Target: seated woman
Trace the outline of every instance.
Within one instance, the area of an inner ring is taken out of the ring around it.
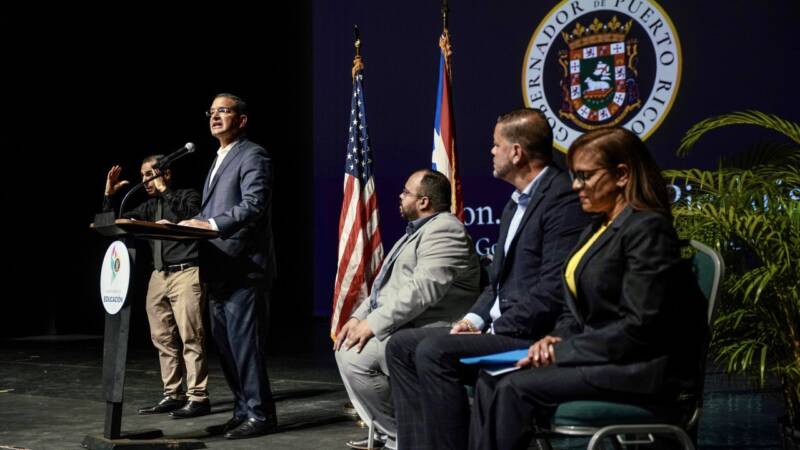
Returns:
[[[706,331],[705,300],[680,252],[680,244],[672,223],[665,181],[652,157],[636,135],[620,127],[587,132],[572,144],[567,155],[567,164],[573,175],[573,189],[577,191],[584,211],[597,214],[596,220],[585,231],[564,266],[565,310],[553,332],[530,347],[527,357],[516,364],[533,370],[520,370],[498,378],[483,376],[478,380],[470,427],[470,449],[526,449],[535,423],[546,419],[558,403],[575,400],[600,400],[639,403],[649,403],[675,400],[679,392],[692,386],[695,381]]]

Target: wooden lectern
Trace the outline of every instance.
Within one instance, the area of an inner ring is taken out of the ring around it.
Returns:
[[[164,434],[159,430],[151,430],[143,432],[123,433],[121,429],[121,423],[130,319],[130,301],[126,300],[115,314],[105,313],[105,320],[103,363],[103,389],[106,402],[105,422],[103,435],[87,435],[82,443],[83,447],[91,449],[122,449],[126,448],[147,449],[183,449],[206,448],[200,440],[172,440],[160,439]],[[103,236],[116,238],[124,242],[128,250],[131,266],[135,267],[135,239],[189,240],[212,239],[218,237],[218,232],[183,226],[125,219],[115,219],[114,212],[95,215],[95,220],[91,227]]]

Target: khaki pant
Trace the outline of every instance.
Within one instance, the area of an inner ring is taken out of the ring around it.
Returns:
[[[185,367],[186,396],[193,401],[208,401],[207,387],[208,375],[205,354],[203,349],[205,336],[203,326],[203,312],[205,301],[199,279],[199,271],[196,266],[179,272],[169,273],[153,271],[149,283],[146,301],[146,310],[150,327],[152,342],[158,351],[164,395],[174,398],[185,397],[182,387],[183,369]]]

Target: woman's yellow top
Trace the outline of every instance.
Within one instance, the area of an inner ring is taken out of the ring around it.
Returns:
[[[575,272],[582,258],[591,246],[607,228],[609,224],[602,224],[600,227],[591,237],[569,260],[565,272],[565,280],[568,288],[572,295],[576,297],[577,295],[576,289],[577,291],[575,276]]]

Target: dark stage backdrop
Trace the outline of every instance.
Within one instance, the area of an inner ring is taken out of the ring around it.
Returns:
[[[453,45],[453,88],[457,149],[462,176],[466,221],[480,253],[489,251],[497,236],[499,214],[511,192],[511,186],[491,178],[490,146],[497,114],[528,105],[548,107],[562,149],[577,133],[578,116],[572,122],[555,113],[563,108],[561,88],[566,86],[558,51],[568,49],[561,31],[572,32],[578,23],[587,28],[595,21],[611,28],[614,15],[623,25],[633,18],[632,28],[621,38],[630,49],[637,45],[637,53],[619,93],[643,100],[640,108],[617,114],[622,124],[648,136],[646,142],[664,168],[712,167],[719,155],[738,151],[766,136],[745,126],[713,132],[702,140],[687,160],[673,156],[680,138],[694,123],[711,116],[751,108],[798,121],[796,75],[800,50],[797,37],[798,1],[790,0],[760,2],[721,0],[699,1],[587,0],[560,2],[551,1],[451,1],[450,28]],[[398,216],[398,195],[409,172],[430,165],[435,96],[439,59],[438,38],[441,32],[440,2],[429,0],[394,2],[317,0],[313,2],[314,94],[314,313],[322,317],[330,314],[337,253],[336,249],[351,89],[352,26],[360,25],[365,69],[366,105],[385,250],[399,237],[405,225]],[[581,80],[599,66],[590,53],[570,57],[578,66]],[[600,123],[590,117],[582,120],[585,125]],[[585,106],[592,101],[579,95]]]
[[[129,180],[136,180],[140,160],[149,153],[174,151],[188,141],[197,143],[198,154],[177,164],[178,185],[200,187],[216,150],[203,113],[215,92],[231,91],[247,97],[252,107],[251,138],[272,149],[276,167],[275,209],[279,280],[273,303],[273,326],[290,326],[297,320],[329,314],[336,259],[336,244],[349,105],[353,23],[361,25],[366,69],[367,110],[373,147],[384,240],[389,245],[397,239],[403,227],[397,213],[397,195],[411,170],[429,165],[440,30],[439,1],[422,0],[393,2],[301,0],[282,4],[280,13],[241,6],[179,14],[153,7],[55,7],[8,11],[0,28],[4,42],[3,183],[5,255],[0,337],[60,333],[101,333],[102,322],[97,273],[107,242],[90,232],[87,226],[100,205],[105,173],[112,164],[121,163]],[[719,131],[704,139],[693,157],[683,160],[671,156],[680,136],[698,119],[750,107],[797,120],[794,76],[800,51],[794,31],[798,16],[797,1],[733,1],[679,2],[659,2],[675,27],[681,46],[682,76],[673,103],[647,141],[664,167],[711,166],[717,156],[763,137],[746,129]],[[496,238],[495,217],[510,194],[510,186],[490,178],[491,131],[498,113],[523,106],[523,66],[532,35],[557,2],[452,2],[451,25],[454,46],[454,93],[458,151],[464,183],[465,205],[475,213],[469,228],[483,253]],[[134,310],[139,342],[148,342],[139,289]],[[558,80],[558,65],[554,76],[555,39],[545,79]],[[640,96],[653,89],[653,79],[640,82]],[[632,30],[643,43],[646,27]]]
[[[189,140],[197,145],[197,153],[175,164],[177,186],[200,188],[218,147],[209,133],[205,112],[216,92],[227,91],[243,96],[251,106],[250,136],[272,151],[276,170],[274,208],[280,279],[272,309],[280,316],[310,317],[311,303],[311,151],[311,54],[310,1],[288,2],[277,15],[253,6],[194,11],[190,16],[153,8],[70,10],[31,11],[3,17],[5,44],[3,150],[6,158],[3,195],[6,207],[3,223],[6,251],[0,337],[57,333],[102,333],[103,317],[99,296],[99,267],[109,241],[88,230],[90,221],[100,208],[106,171],[114,164],[123,164],[125,178],[137,183],[141,159],[149,154],[174,152]],[[136,302],[132,330],[141,343],[149,340],[142,300],[145,283],[132,298]],[[145,197],[132,198],[131,207]]]

